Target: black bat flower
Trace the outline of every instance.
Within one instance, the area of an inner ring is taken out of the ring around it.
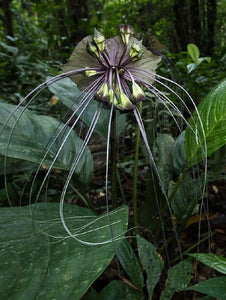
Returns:
[[[191,104],[198,114],[197,109],[192,99],[186,91],[178,84],[174,82],[156,74],[156,69],[162,57],[154,55],[151,51],[146,49],[142,43],[133,36],[134,30],[132,26],[126,25],[120,25],[120,35],[109,39],[105,39],[104,35],[95,29],[93,35],[85,37],[76,47],[69,60],[69,62],[62,67],[63,73],[47,80],[32,91],[13,109],[0,130],[0,135],[8,125],[14,122],[8,138],[8,143],[5,153],[5,157],[8,154],[13,134],[23,114],[36,97],[45,89],[53,83],[65,78],[70,77],[77,85],[80,90],[79,95],[75,96],[74,102],[71,107],[73,112],[65,115],[66,122],[53,132],[45,148],[38,168],[32,180],[30,198],[34,197],[34,184],[40,171],[45,163],[49,154],[54,147],[54,155],[51,156],[51,163],[47,166],[47,170],[38,191],[35,192],[35,202],[38,201],[42,190],[49,179],[49,175],[75,127],[78,123],[89,105],[93,101],[99,101],[93,112],[85,137],[79,146],[79,150],[75,154],[66,180],[62,192],[60,202],[60,214],[62,223],[68,235],[86,245],[95,245],[99,243],[84,241],[77,235],[72,233],[65,222],[63,208],[65,197],[72,177],[86,148],[94,131],[101,114],[107,113],[104,109],[110,110],[107,132],[106,167],[106,204],[108,212],[108,180],[109,148],[112,125],[115,113],[117,110],[123,113],[130,113],[134,115],[149,156],[151,166],[159,182],[167,207],[171,210],[169,199],[167,192],[164,188],[160,174],[154,160],[148,140],[142,118],[139,111],[138,104],[146,100],[150,100],[150,95],[154,96],[163,106],[165,110],[172,118],[175,122],[180,132],[184,130],[175,117],[175,115],[179,116],[193,132],[196,140],[200,140],[200,136],[187,121],[182,112],[182,107],[185,111],[187,116],[191,116],[190,108],[187,103]],[[171,88],[164,81],[176,85],[176,87],[181,89],[186,97],[186,101]],[[156,83],[166,91],[163,91],[155,86]],[[174,98],[172,101],[168,96],[169,92]],[[180,106],[176,104],[175,97],[180,102]],[[158,202],[156,190],[154,188],[155,198]],[[205,146],[201,145],[206,152]],[[103,241],[102,244],[110,241]],[[57,147],[53,146],[57,143]]]

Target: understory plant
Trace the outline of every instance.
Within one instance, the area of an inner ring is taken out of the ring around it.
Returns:
[[[222,81],[201,103],[198,107],[185,89],[171,80],[156,74],[156,68],[162,59],[148,50],[134,35],[133,26],[120,25],[120,35],[108,39],[95,28],[93,35],[84,38],[76,47],[62,73],[45,81],[32,91],[16,106],[0,101],[1,115],[0,148],[1,174],[5,181],[4,194],[11,207],[1,208],[1,284],[3,298],[13,299],[171,299],[177,291],[182,297],[196,297],[195,291],[223,299],[226,295],[224,275],[198,283],[197,274],[192,267],[199,261],[221,273],[226,274],[225,258],[208,252],[200,253],[201,242],[211,240],[213,234],[208,217],[208,202],[206,191],[208,173],[207,157],[225,146],[225,107],[226,81]],[[104,183],[98,192],[92,180],[96,176],[92,144],[96,139],[105,146],[104,173]],[[183,235],[193,214],[197,215],[196,242],[188,249],[182,245]],[[37,114],[35,103],[47,89],[52,93],[50,116]],[[113,268],[115,275],[114,280],[104,286],[98,286],[98,278],[110,264],[117,265]],[[134,150],[126,154],[126,141],[121,137],[130,132]],[[207,234],[203,237],[201,233],[202,219],[208,223]],[[126,171],[131,182],[127,182],[122,178]],[[125,167],[129,161],[133,167],[127,172]],[[53,117],[53,111],[58,105],[57,118]],[[70,204],[75,197],[78,204]]]

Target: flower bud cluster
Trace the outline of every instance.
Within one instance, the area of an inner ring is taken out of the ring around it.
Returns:
[[[88,53],[92,55],[93,57],[98,58],[99,58],[100,54],[100,52],[103,52],[105,48],[105,38],[103,34],[96,29],[94,27],[94,33],[92,41],[88,41],[87,43],[87,47],[86,48]]]
[[[128,25],[120,25],[119,28],[123,43],[127,45],[129,44],[129,42],[130,36],[134,34],[134,30],[132,26]]]
[[[142,55],[143,55],[143,51],[142,40],[141,41],[133,42],[131,46],[129,54],[133,62],[134,61],[141,59]]]
[[[86,90],[89,91],[92,83],[92,93],[94,93],[94,99],[105,104],[104,107],[109,108],[113,105],[114,109],[118,109],[122,112],[132,111],[137,103],[146,99],[145,90],[153,81],[153,77],[149,76],[149,70],[155,70],[160,59],[154,55],[143,46],[142,42],[133,37],[134,31],[133,27],[129,25],[119,25],[120,35],[106,40],[103,34],[94,28],[94,34],[83,39],[75,50],[72,57],[74,59],[73,64],[76,58],[75,65],[80,66],[81,72],[79,72],[87,77],[87,83]],[[86,80],[78,79],[78,88],[80,81],[83,89]],[[72,63],[68,62],[67,70],[71,70]]]
[[[113,103],[115,109],[119,109],[121,111],[128,111],[134,109],[134,103],[145,100],[145,94],[141,87],[133,80],[132,83],[132,88],[129,88],[130,93],[124,91],[122,87],[120,82],[113,84],[113,81],[119,80],[124,77],[124,75],[126,72],[124,66],[115,61],[115,64],[109,63],[109,67],[106,71],[107,75],[107,71],[111,70],[112,74],[112,81],[108,78],[101,86],[98,90],[95,95],[95,99],[100,102],[107,104],[109,106]],[[134,34],[134,30],[132,26],[128,25],[120,25],[119,27],[121,39],[124,45],[124,50],[121,52],[125,55],[121,59],[127,60],[127,63],[125,65],[132,61],[132,62],[141,59],[143,54],[143,50],[142,41],[137,40],[130,42],[130,37]],[[100,32],[94,28],[94,32],[91,42],[90,39],[87,43],[87,51],[94,57],[98,59],[101,64],[104,54],[107,58],[108,54],[105,50],[105,39],[104,35]],[[84,72],[87,77],[97,75],[97,71],[91,68],[86,68],[88,69]],[[105,61],[105,66],[109,62]],[[118,72],[118,76],[116,76],[116,72]]]
[[[132,91],[129,98],[123,91],[121,91],[120,92],[118,88],[112,89],[111,87],[109,90],[108,84],[105,82],[96,93],[95,95],[95,99],[100,102],[107,104],[112,104],[112,101],[116,110],[117,109],[121,111],[128,111],[134,109],[134,104],[141,101],[144,101],[146,98],[145,94],[141,87],[135,82],[132,85]]]

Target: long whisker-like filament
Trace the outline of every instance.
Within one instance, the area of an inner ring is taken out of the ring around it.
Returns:
[[[161,190],[168,207],[172,222],[173,228],[175,232],[175,236],[180,255],[181,259],[182,257],[182,253],[178,235],[175,223],[173,219],[173,214],[169,200],[163,187],[163,184],[157,167],[155,163],[153,155],[150,148],[145,130],[140,114],[138,109],[135,109],[134,112],[135,117],[138,124],[140,128],[141,134],[143,138],[144,143],[149,155],[150,163],[152,169],[153,167],[154,173],[151,174],[154,181],[154,175],[155,174],[157,176]],[[166,254],[168,262],[169,262],[166,239],[165,233],[164,224],[160,211],[160,205],[159,205],[157,193],[155,185],[153,185],[154,187],[155,199],[156,199],[159,211],[159,216],[161,220],[161,222],[162,232],[166,247]]]
[[[97,122],[100,116],[101,111],[101,107],[99,104],[99,106],[93,117],[92,121],[85,138],[83,142],[82,146],[79,153],[75,159],[69,173],[66,181],[61,195],[59,211],[60,213],[60,217],[63,225],[66,231],[71,237],[85,245],[93,245],[93,243],[91,243],[77,239],[75,235],[70,231],[65,222],[63,210],[64,202],[65,197],[68,186],[72,176],[86,147],[88,143],[93,132]]]
[[[12,139],[13,133],[16,127],[18,122],[28,107],[35,98],[47,87],[57,81],[80,72],[76,71],[69,71],[71,72],[64,73],[59,76],[59,75],[49,79],[40,85],[26,96],[12,111],[4,123],[1,129],[2,131],[4,128],[15,113],[29,96],[30,95],[34,94],[31,99],[27,102],[25,106],[23,106],[16,119],[11,129],[8,139],[4,161],[4,170],[6,175],[7,161],[7,156],[11,139]],[[75,100],[72,104],[71,109],[74,110],[73,114],[69,118],[66,123],[66,125],[69,124],[72,119],[86,100],[87,97],[92,97],[96,88],[100,86],[100,83],[103,77],[99,77],[89,86],[82,92],[80,94]],[[54,143],[60,135],[66,128],[66,126],[63,127],[58,131],[57,130],[60,126],[60,124],[56,127],[56,132],[58,132],[55,136],[53,135],[47,146],[47,150],[39,166],[34,179],[33,183],[50,149]],[[6,193],[8,196],[7,180],[5,175],[4,181],[5,180]],[[74,107],[81,97],[83,97],[82,100],[76,108],[75,110]],[[9,195],[8,197],[9,203],[10,203]],[[89,90],[89,93],[84,93]],[[31,192],[32,194],[32,187]]]
[[[67,139],[79,120],[91,101],[92,101],[93,95],[92,89],[91,88],[91,93],[86,95],[75,109],[70,117],[61,129],[60,129],[54,137],[53,135],[51,139],[49,142],[48,148],[43,157],[41,161],[34,177],[31,189],[30,195],[30,199],[31,199],[33,186],[36,178],[41,168],[43,163],[49,152],[51,148],[61,134],[63,134],[62,138],[63,140],[54,156],[50,166],[49,165],[47,173],[41,185],[38,193],[37,194],[35,202],[37,202],[42,189],[47,178],[50,173],[53,166],[67,140]],[[73,124],[70,128],[66,134],[66,136],[64,136],[64,132],[67,128],[67,126],[71,121],[77,113],[78,111],[79,113],[76,119],[73,123]]]
[[[178,98],[184,106],[191,117],[191,121],[193,121],[194,126],[197,127],[197,125],[193,118],[189,109],[186,104],[180,96],[172,89],[166,85],[161,81],[155,78],[156,77],[167,81],[171,83],[181,89],[186,95],[193,106],[194,109],[197,115],[199,123],[201,128],[201,132],[203,140],[201,146],[201,148],[203,152],[203,157],[205,172],[204,171],[205,180],[206,182],[207,170],[207,162],[206,158],[207,154],[207,148],[205,136],[205,132],[201,118],[196,105],[194,101],[188,92],[180,85],[172,80],[169,79],[149,71],[150,72],[138,69],[130,68],[129,68],[129,69],[134,71],[135,73],[142,74],[142,76],[146,76],[147,77],[150,75],[153,80],[166,88]],[[201,141],[200,132],[196,131],[195,133],[200,141],[201,144]],[[203,191],[204,192],[205,190],[205,186]]]

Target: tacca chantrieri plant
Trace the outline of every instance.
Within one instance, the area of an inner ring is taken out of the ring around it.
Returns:
[[[152,89],[152,84],[154,81],[156,68],[161,59],[161,57],[155,55],[144,47],[142,42],[133,37],[134,31],[133,27],[128,25],[119,25],[120,35],[109,39],[105,39],[104,35],[95,29],[93,36],[85,37],[76,47],[67,64],[63,66],[63,71],[67,72],[72,72],[71,77],[80,89],[85,91],[84,95],[81,99],[80,103],[87,102],[94,99],[101,103],[101,108],[107,109],[111,110],[109,121],[108,138],[107,143],[106,174],[106,201],[107,211],[109,211],[108,204],[108,175],[109,145],[111,126],[114,110],[118,110],[121,112],[128,112],[133,111],[135,115],[151,157],[153,163],[152,155],[148,145],[147,139],[137,105],[141,101],[146,99],[145,91]],[[111,156],[112,163],[112,169],[117,162],[113,160],[114,152]],[[63,204],[63,197],[61,202]]]
[[[99,102],[97,110],[93,112],[93,118],[87,132],[80,150],[76,156],[70,170],[62,192],[60,204],[60,216],[65,229],[71,237],[87,245],[95,245],[96,243],[82,240],[72,233],[67,226],[64,219],[63,208],[65,196],[72,176],[87,145],[98,121],[101,113],[105,113],[105,109],[110,109],[107,143],[106,172],[106,196],[107,198],[109,149],[112,118],[116,110],[123,113],[128,112],[133,113],[140,129],[145,146],[148,152],[152,168],[155,172],[161,187],[161,179],[154,161],[145,130],[139,111],[138,104],[142,101],[146,100],[148,94],[154,95],[162,104],[175,121],[180,131],[182,131],[175,117],[173,112],[176,112],[184,121],[189,126],[180,110],[174,102],[167,97],[167,94],[159,90],[153,83],[156,82],[173,94],[177,97],[189,115],[191,115],[190,111],[183,99],[178,94],[160,80],[168,80],[165,78],[155,74],[155,70],[162,57],[155,55],[144,47],[141,41],[137,40],[133,35],[134,31],[133,27],[128,25],[120,25],[120,35],[113,38],[105,39],[104,35],[95,29],[93,35],[84,38],[76,47],[70,58],[68,63],[63,66],[63,73],[47,80],[26,96],[16,108],[12,111],[5,124],[6,124],[14,114],[18,107],[22,105],[24,108],[18,117],[12,130],[14,130],[17,122],[25,110],[36,97],[47,87],[53,83],[66,77],[70,77],[77,85],[81,92],[75,100],[76,106],[71,114],[62,128],[52,136],[46,148],[45,153],[41,161],[33,180],[32,189],[37,176],[50,150],[58,137],[62,135],[61,144],[58,148],[45,176],[36,197],[36,202],[38,201],[41,191],[47,181],[55,162],[72,131],[78,123],[81,116],[85,111],[90,102],[95,100]],[[163,189],[163,193],[169,208],[168,197]],[[193,101],[183,88],[182,89],[195,107]],[[66,129],[70,123],[70,130]],[[106,204],[108,207],[108,201],[106,198]]]

